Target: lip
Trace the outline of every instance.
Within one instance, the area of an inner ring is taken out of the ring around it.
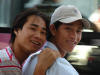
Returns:
[[[74,41],[69,40],[69,42],[67,39],[67,43],[68,43],[72,45],[76,45],[77,43],[78,42]]]
[[[76,46],[77,42],[76,41],[72,43],[74,43]]]
[[[41,43],[38,41],[36,41],[32,40],[32,42],[31,40],[32,44],[39,46],[41,46]]]

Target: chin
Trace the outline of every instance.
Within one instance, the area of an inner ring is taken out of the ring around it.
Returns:
[[[69,49],[68,48],[68,52],[72,52],[73,50],[73,48]]]

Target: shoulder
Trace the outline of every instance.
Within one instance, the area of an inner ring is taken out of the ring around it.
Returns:
[[[41,50],[40,51],[36,51],[38,52],[32,54],[28,57],[23,65],[22,70],[22,74],[25,75],[33,75],[34,69],[35,71],[35,67],[36,65],[38,60],[38,56],[36,55],[40,54]]]
[[[64,74],[73,75],[80,75],[78,73],[70,63],[64,58],[57,58],[55,62],[50,68],[49,70],[48,68],[47,74],[50,75],[66,75]]]
[[[9,61],[11,61],[13,57],[14,56],[12,51],[10,47],[9,46],[1,50],[0,51],[0,62]]]
[[[7,54],[6,48],[5,48],[1,50],[0,51],[0,63],[4,61],[9,60],[9,58]]]
[[[7,65],[12,66],[10,65],[16,66],[20,66],[20,65],[14,55],[10,47],[7,47],[1,50],[0,51],[0,66],[9,66]]]
[[[8,51],[9,47],[7,47],[1,50],[0,51],[0,75],[2,74],[13,75],[21,75],[21,68],[20,64],[17,63],[16,60],[12,60],[14,59],[12,54],[9,50]]]

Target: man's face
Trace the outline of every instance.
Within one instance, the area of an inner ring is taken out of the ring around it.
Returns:
[[[24,24],[22,29],[20,29],[17,31],[15,31],[16,36],[15,41],[16,45],[23,50],[25,50],[22,52],[27,52],[29,54],[33,52],[35,52],[43,46],[43,45],[46,41],[46,24],[44,20],[40,17],[39,16],[31,15],[33,16],[29,16],[26,23]]]
[[[57,30],[55,29],[54,35],[55,43],[59,50],[62,50],[60,52],[64,53],[69,52],[71,52],[76,45],[78,44],[81,39],[82,29],[83,28],[81,22],[79,21],[75,21],[75,22],[67,24],[62,24]]]

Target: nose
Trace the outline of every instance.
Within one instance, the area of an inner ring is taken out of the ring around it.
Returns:
[[[74,40],[77,38],[77,34],[74,30],[72,33],[71,31],[70,38]]]
[[[36,32],[33,36],[37,39],[41,39],[41,33],[40,32]]]

